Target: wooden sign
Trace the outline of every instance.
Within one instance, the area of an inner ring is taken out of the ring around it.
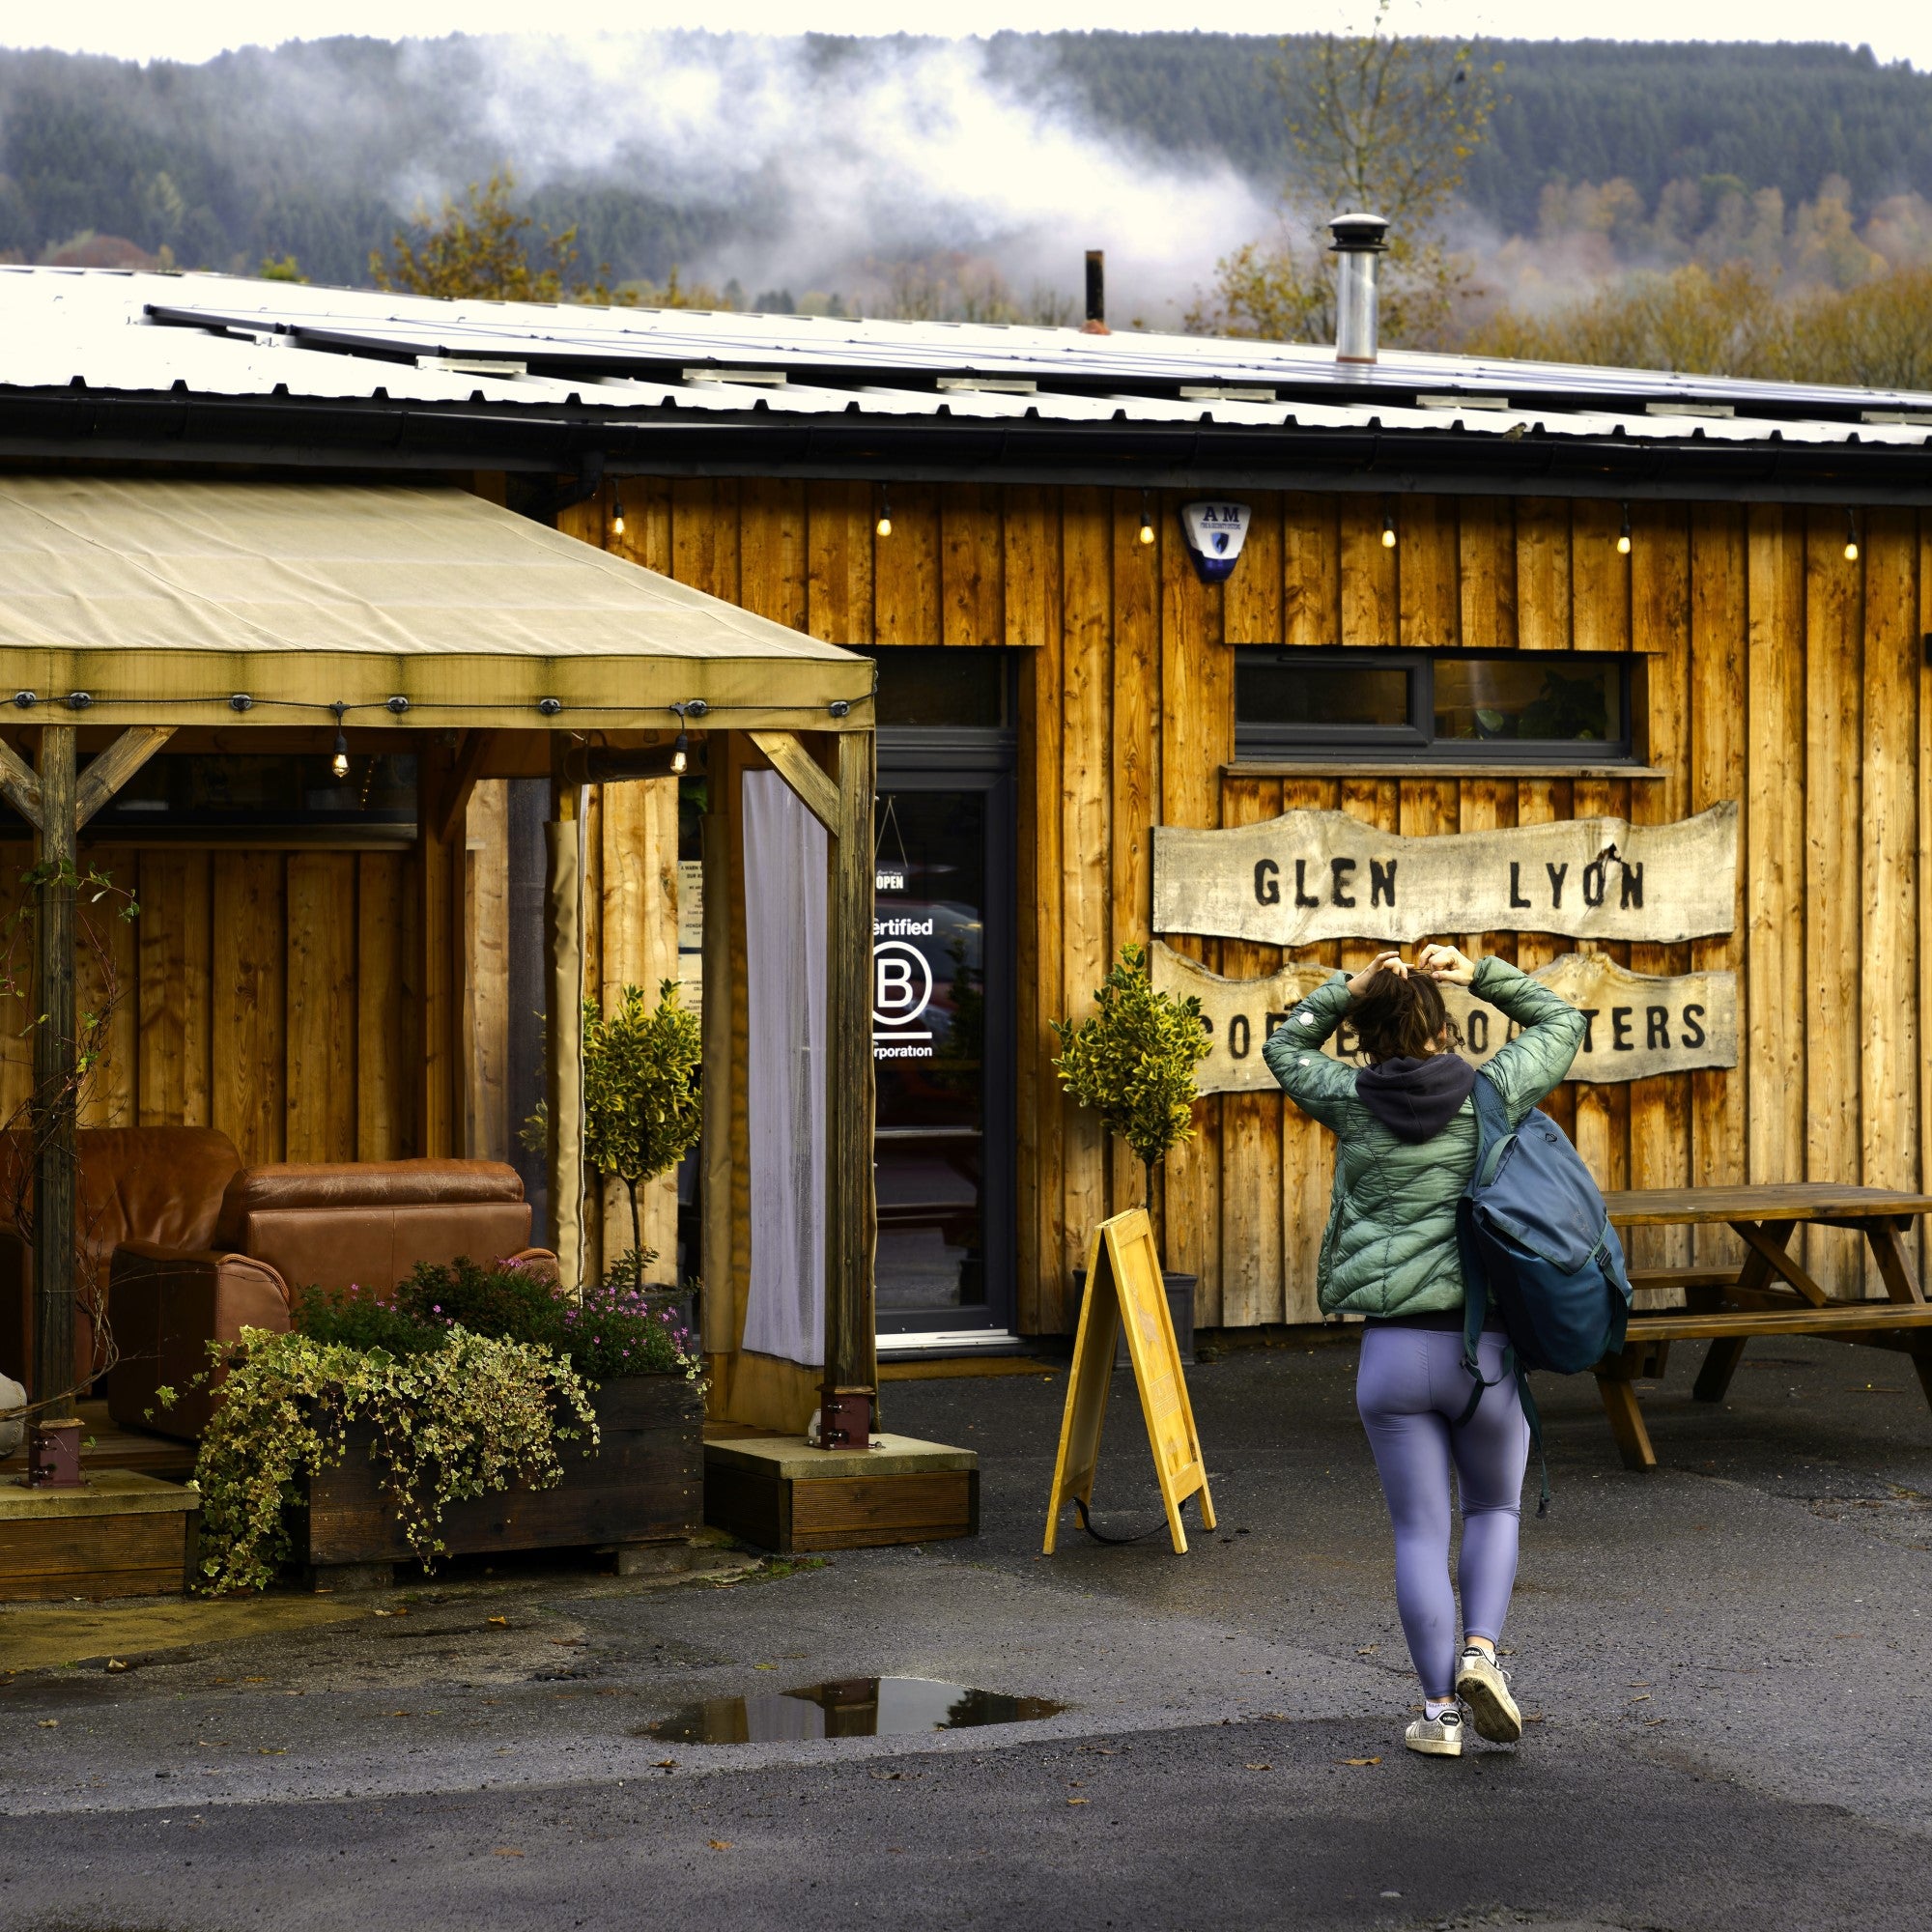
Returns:
[[[1184,1499],[1199,1492],[1204,1527],[1214,1529],[1215,1519],[1149,1217],[1138,1208],[1101,1222],[1093,1235],[1087,1262],[1087,1289],[1075,1340],[1043,1547],[1045,1555],[1054,1553],[1060,1517],[1068,1501],[1091,1502],[1119,1334],[1124,1319],[1127,1346],[1174,1548],[1180,1554],[1188,1548],[1179,1512]]]
[[[1601,1085],[1701,1068],[1732,1068],[1738,1062],[1736,974],[1726,970],[1657,977],[1636,974],[1604,954],[1568,953],[1531,975],[1586,1014],[1586,1037],[1568,1077]],[[1195,1072],[1202,1093],[1279,1092],[1260,1048],[1294,1007],[1332,974],[1333,967],[1295,962],[1265,978],[1226,980],[1156,940],[1151,960],[1153,985],[1179,998],[1197,997],[1210,1046]],[[1499,1012],[1463,988],[1444,985],[1444,1005],[1463,1032],[1465,1057],[1480,1065],[1520,1031]],[[1321,1050],[1335,1056],[1336,1036]]]
[[[1636,827],[1614,817],[1587,817],[1484,832],[1404,838],[1338,811],[1295,810],[1258,824],[1216,830],[1159,827],[1153,833],[1153,929],[1292,947],[1338,937],[1405,942],[1444,933],[1534,931],[1595,939],[1668,943],[1731,931],[1735,918],[1739,809],[1733,800],[1673,824]]]

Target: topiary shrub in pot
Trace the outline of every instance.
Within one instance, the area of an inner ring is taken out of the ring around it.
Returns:
[[[1094,1110],[1110,1132],[1126,1142],[1143,1166],[1147,1208],[1153,1213],[1155,1169],[1172,1150],[1195,1135],[1194,1105],[1199,1096],[1193,1070],[1208,1050],[1197,998],[1177,999],[1152,987],[1147,949],[1129,942],[1094,995],[1094,1013],[1080,1023],[1063,1019],[1050,1022],[1062,1050],[1053,1063],[1066,1093],[1078,1104]],[[1163,1270],[1163,1279],[1183,1360],[1191,1362],[1195,1275]],[[1084,1294],[1085,1270],[1075,1270],[1076,1288]]]

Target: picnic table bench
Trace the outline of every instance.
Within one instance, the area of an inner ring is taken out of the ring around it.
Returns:
[[[1625,1191],[1605,1197],[1610,1220],[1618,1228],[1719,1224],[1731,1227],[1746,1247],[1743,1264],[1631,1269],[1634,1288],[1683,1290],[1686,1308],[1632,1314],[1625,1350],[1599,1364],[1596,1373],[1607,1418],[1626,1466],[1638,1471],[1655,1468],[1657,1460],[1637,1401],[1634,1382],[1640,1375],[1659,1372],[1670,1342],[1708,1339],[1710,1346],[1692,1387],[1696,1401],[1721,1402],[1750,1338],[1808,1334],[1909,1353],[1927,1397],[1932,1403],[1932,1313],[1899,1238],[1917,1218],[1932,1211],[1932,1195],[1824,1183],[1786,1184]],[[1789,1251],[1794,1232],[1804,1224],[1853,1229],[1864,1236],[1889,1297],[1884,1301],[1843,1299],[1831,1296]]]

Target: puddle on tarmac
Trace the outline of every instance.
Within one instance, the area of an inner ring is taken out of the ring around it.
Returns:
[[[1042,1698],[1011,1695],[948,1683],[910,1677],[867,1677],[822,1683],[783,1692],[709,1699],[683,1706],[635,1733],[664,1742],[720,1744],[804,1741],[828,1738],[912,1734],[1045,1719],[1064,1711],[1065,1705]]]

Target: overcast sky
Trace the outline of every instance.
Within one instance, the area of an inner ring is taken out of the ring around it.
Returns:
[[[1374,0],[1253,0],[1234,14],[1192,14],[1174,0],[973,0],[946,10],[910,8],[898,0],[574,0],[568,14],[574,35],[681,26],[783,33],[983,33],[1006,29],[1100,28],[1141,30],[1193,26],[1249,33],[1307,31],[1358,24],[1370,16]],[[348,34],[393,38],[452,33],[530,32],[535,23],[526,0],[310,0],[300,9],[268,9],[258,0],[99,0],[50,14],[14,0],[0,10],[0,44],[55,46],[138,58],[203,60],[230,46]],[[1629,0],[1577,19],[1574,36],[1544,0],[1398,0],[1395,16],[1404,31],[1526,38],[1571,38],[1840,41],[1870,45],[1878,56],[1932,70],[1932,7],[1923,0],[1864,0],[1841,13],[1802,0]]]

